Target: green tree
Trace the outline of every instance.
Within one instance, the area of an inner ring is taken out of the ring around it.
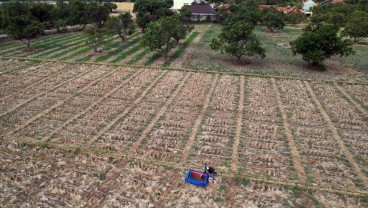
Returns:
[[[345,28],[345,30],[343,32],[344,35],[349,36],[354,39],[354,42],[357,42],[362,39],[366,37],[368,37],[368,16],[367,12],[361,11],[354,11],[347,21]]]
[[[29,4],[16,2],[14,3],[8,3],[3,5],[4,24],[6,33],[11,37],[15,39],[23,42],[26,46],[26,51],[32,51],[31,44],[31,40],[35,38],[43,33],[43,28],[42,24],[38,21],[39,20],[32,15],[29,9]]]
[[[320,24],[316,25],[310,25],[305,28],[303,34],[294,41],[290,42],[292,51],[294,55],[298,54],[302,55],[302,59],[314,65],[320,65],[325,59],[335,55],[346,56],[354,53],[352,47],[352,42],[349,40],[342,40],[342,38],[338,36],[339,27],[337,25],[327,24]]]
[[[192,12],[185,6],[183,6],[179,11],[180,18],[182,22],[189,21],[190,21],[191,16]]]
[[[119,36],[123,42],[126,40],[126,37],[134,32],[135,28],[130,12],[124,12],[117,17],[111,16],[113,17],[110,17],[106,24],[106,27],[111,31]]]
[[[266,55],[265,54],[265,49],[261,47],[261,43],[258,40],[253,32],[254,28],[255,28],[254,24],[250,21],[238,20],[236,19],[235,21],[230,19],[223,27],[221,32],[218,37],[212,40],[210,44],[211,48],[222,53],[227,53],[237,57],[238,61],[243,56],[258,56],[263,59]]]
[[[88,23],[88,21],[86,8],[87,4],[85,0],[70,0],[68,6],[70,14],[69,21],[70,24],[77,25],[83,25],[83,29]]]
[[[285,22],[283,13],[279,11],[274,8],[272,8],[268,9],[262,10],[261,19],[262,24],[263,24],[268,28],[270,32],[273,32],[275,30],[283,29]]]
[[[143,35],[141,43],[144,47],[148,47],[153,51],[158,50],[162,52],[166,61],[168,58],[168,54],[171,50],[173,48],[177,45],[180,39],[184,39],[187,35],[189,31],[187,26],[182,24],[181,23],[178,16],[174,16],[170,17],[163,17],[156,22],[149,23],[147,31]]]
[[[104,2],[106,3],[102,4],[108,8],[110,12],[114,12],[112,11],[118,8],[116,4],[109,2]]]
[[[86,22],[90,24],[92,23],[96,23],[98,26],[99,27],[103,27],[104,23],[105,22],[106,22],[109,16],[110,11],[107,7],[100,3],[95,2],[91,2],[85,5],[85,12]]]
[[[107,33],[105,28],[102,28],[97,25],[97,23],[95,23],[91,25],[93,26],[87,27],[84,31],[84,33],[87,37],[87,43],[90,44],[93,49],[94,53],[97,54],[101,52],[100,48],[105,41],[106,41],[106,37]]]
[[[163,0],[137,0],[134,5],[133,9],[133,13],[136,13],[136,21],[138,26],[142,28],[142,32],[145,32],[149,23],[152,21],[156,21],[162,17],[165,16],[172,16],[174,13],[170,9],[170,5],[167,1]]]

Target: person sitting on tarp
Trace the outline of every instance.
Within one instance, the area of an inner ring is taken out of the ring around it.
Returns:
[[[208,166],[206,162],[205,164],[204,171],[202,175],[200,176],[202,177],[207,173],[209,173],[209,176],[217,175],[217,171],[216,173],[215,168],[211,167]]]

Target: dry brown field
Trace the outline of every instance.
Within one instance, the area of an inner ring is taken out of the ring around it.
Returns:
[[[51,62],[47,61],[37,63],[28,61],[4,59],[0,61],[0,158],[0,205],[7,207],[80,207],[238,207],[364,207],[368,205],[368,142],[368,85],[355,83],[252,76],[236,76],[217,73],[202,73],[179,70],[167,70],[139,67],[115,66],[103,64],[84,64]],[[211,184],[207,189],[197,188],[184,182],[185,171],[189,168],[201,169],[205,161],[216,168],[219,174],[219,184]]]

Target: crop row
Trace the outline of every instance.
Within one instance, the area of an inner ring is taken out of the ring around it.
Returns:
[[[289,181],[298,180],[308,183],[338,188],[365,189],[367,168],[366,138],[368,126],[363,112],[359,111],[334,84],[323,84],[289,80],[277,80],[252,77],[248,78],[224,75],[213,75],[187,72],[138,69],[115,67],[42,63],[39,68],[28,69],[29,80],[25,79],[25,75],[19,73],[20,81],[16,79],[17,72],[14,72],[12,80],[0,86],[2,90],[7,92],[0,103],[0,129],[1,135],[24,137],[76,147],[93,147],[107,151],[116,152],[173,163],[188,164],[193,167],[206,162],[222,169],[228,168],[246,175],[268,177],[279,180]],[[350,92],[361,88],[354,85],[346,89]],[[43,70],[50,67],[50,73]]]

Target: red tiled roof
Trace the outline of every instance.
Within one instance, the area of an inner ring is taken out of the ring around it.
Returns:
[[[187,5],[186,7],[193,13],[210,14],[215,14],[215,10],[210,6],[204,5]]]
[[[276,9],[281,12],[287,13],[288,9],[287,7],[277,7]]]
[[[268,9],[272,7],[272,5],[258,5],[258,8],[261,9]]]
[[[342,0],[332,0],[332,4],[340,4],[345,2]]]
[[[230,4],[222,4],[222,7],[226,8],[226,9],[230,7]]]

